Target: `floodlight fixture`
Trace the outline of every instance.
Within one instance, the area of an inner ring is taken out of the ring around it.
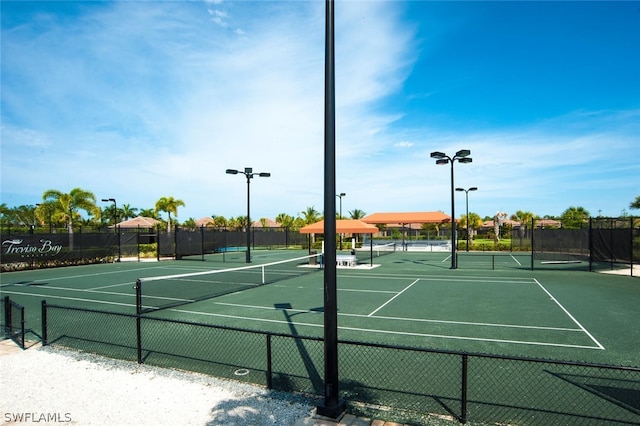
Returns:
[[[432,158],[436,158],[436,164],[438,165],[451,164],[451,212],[452,232],[451,239],[452,237],[451,252],[451,269],[457,269],[456,242],[456,223],[455,219],[454,182],[454,162],[457,161],[460,163],[472,163],[472,158],[467,157],[472,153],[467,149],[456,151],[456,154],[452,157],[449,156],[442,152],[437,151],[431,152],[430,157]],[[458,190],[463,190],[465,189],[459,188]]]
[[[245,167],[244,172],[234,169],[226,169],[226,173],[234,175],[242,174],[246,177],[247,181],[247,214],[246,237],[246,243],[247,247],[246,252],[246,263],[251,263],[251,256],[250,252],[251,244],[251,230],[250,207],[250,184],[251,180],[254,176],[265,177],[269,177],[272,175],[268,172],[258,172],[254,173],[252,167]]]

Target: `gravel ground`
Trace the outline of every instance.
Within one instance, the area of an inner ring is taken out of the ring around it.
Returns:
[[[1,351],[0,357],[0,425],[49,424],[109,425],[291,425],[309,416],[314,406],[312,401],[285,393],[275,392],[259,387],[198,374],[164,369],[74,352],[45,347],[26,350]]]

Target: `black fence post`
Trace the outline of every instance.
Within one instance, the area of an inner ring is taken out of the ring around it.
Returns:
[[[634,276],[633,272],[634,270],[634,243],[633,239],[634,235],[634,219],[632,215],[630,218],[629,228],[630,234],[629,236],[630,240],[630,250],[629,254],[630,264],[630,276]]]
[[[205,227],[203,224],[200,229],[200,235],[201,241],[200,239],[201,245],[201,260],[204,261],[205,261],[205,235],[204,231]]]
[[[532,218],[531,223],[531,269],[533,272],[534,268],[534,239],[535,227],[534,229],[535,224],[535,220],[536,219]]]
[[[47,346],[48,342],[48,334],[47,329],[48,325],[47,320],[47,305],[46,300],[42,300],[41,307],[41,321],[42,327],[41,325],[42,331],[42,346]]]
[[[136,335],[137,357],[137,361],[139,364],[143,364],[142,351],[142,338],[141,334],[142,296],[142,284],[139,278],[138,280],[137,278],[135,287],[136,291]]]
[[[4,317],[5,325],[5,329],[4,331],[5,337],[10,337],[12,333],[11,326],[12,328],[11,307],[10,300],[9,296],[5,296],[4,299],[5,319]]]
[[[460,422],[465,424],[467,420],[467,391],[468,369],[468,355],[463,353],[462,358],[462,367],[461,402],[461,413]]]
[[[272,377],[272,337],[270,333],[269,332],[266,336],[267,340],[267,385],[268,389],[272,389],[273,388]]]
[[[24,306],[20,306],[20,340],[19,344],[20,346],[24,351],[25,347],[25,310]]]

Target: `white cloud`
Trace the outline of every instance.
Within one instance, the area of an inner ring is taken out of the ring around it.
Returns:
[[[239,177],[224,174],[224,169],[249,167],[273,173],[270,178],[252,181],[252,209],[256,216],[274,216],[281,212],[297,214],[308,206],[323,209],[324,145],[324,6],[318,2],[237,2],[214,8],[199,3],[159,2],[150,7],[133,2],[119,2],[93,9],[79,21],[46,27],[46,37],[37,37],[27,32],[3,33],[3,70],[2,97],[16,121],[2,126],[2,194],[22,193],[37,201],[46,188],[68,190],[78,186],[138,207],[151,207],[160,196],[172,196],[184,200],[187,206],[178,213],[181,220],[216,214],[235,216],[244,214],[246,183]],[[340,13],[336,15],[336,167],[337,191],[347,193],[343,210],[362,209],[368,213],[387,210],[450,210],[450,177],[447,167],[437,167],[428,154],[435,150],[451,153],[463,148],[471,149],[474,163],[455,166],[456,186],[478,186],[471,209],[483,215],[519,209],[545,214],[560,214],[547,206],[581,204],[578,197],[586,191],[602,190],[602,205],[613,204],[612,197],[634,199],[639,176],[637,143],[639,112],[585,111],[518,128],[489,131],[428,128],[395,128],[406,113],[383,101],[400,91],[416,60],[415,29],[401,21],[395,2],[338,2]],[[603,174],[603,161],[609,171],[619,171],[631,177],[623,182]],[[218,24],[238,27],[232,32]]]

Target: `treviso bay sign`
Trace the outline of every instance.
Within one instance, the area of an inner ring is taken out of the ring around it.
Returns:
[[[54,257],[60,253],[63,247],[62,244],[55,244],[49,239],[41,239],[34,241],[26,241],[25,239],[17,238],[2,241],[2,254],[3,256],[36,257]]]

